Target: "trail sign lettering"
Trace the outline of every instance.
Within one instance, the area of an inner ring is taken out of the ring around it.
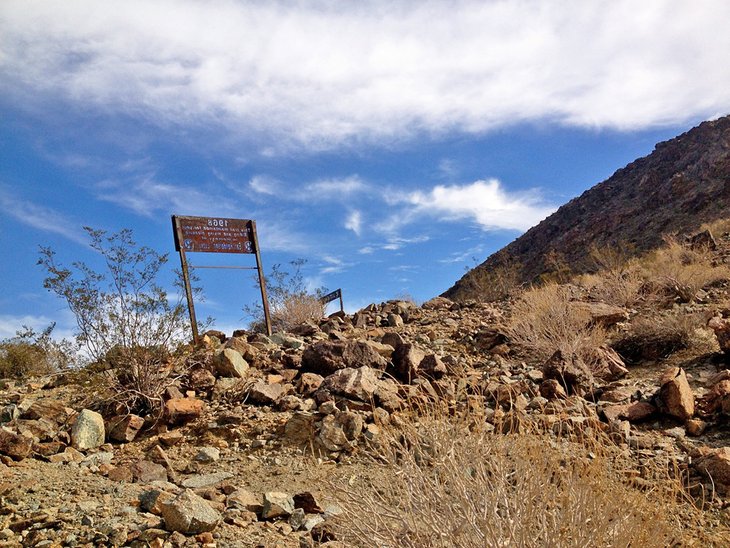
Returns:
[[[320,300],[323,304],[327,304],[339,298],[341,298],[341,289],[338,289],[325,295],[320,298]]]
[[[342,297],[342,293],[341,289],[338,289],[325,295],[320,298],[320,302],[325,305],[335,300],[340,299],[340,308],[341,312],[344,312],[344,306]]]
[[[214,218],[204,217],[174,216],[173,222],[175,226],[175,244],[177,252],[182,249],[187,252],[245,253],[256,253],[252,221],[245,219]]]
[[[216,217],[200,217],[172,215],[172,221],[175,249],[179,252],[191,323],[193,338],[196,344],[199,340],[186,253],[190,252],[235,253],[255,254],[257,270],[263,305],[266,329],[268,336],[272,334],[271,322],[262,264],[260,257],[255,221],[247,219],[235,219]],[[241,268],[243,267],[217,267],[200,267],[202,268]]]

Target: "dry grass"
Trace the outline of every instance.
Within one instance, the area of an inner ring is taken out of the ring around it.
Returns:
[[[730,266],[723,264],[714,264],[712,251],[704,248],[694,248],[680,242],[675,238],[667,236],[665,246],[659,249],[641,261],[642,274],[647,283],[652,286],[656,295],[660,298],[671,301],[690,302],[694,301],[700,290],[712,284],[730,279]]]
[[[627,485],[611,459],[594,447],[589,449],[580,444],[533,434],[496,435],[488,433],[483,421],[451,416],[434,408],[433,412],[416,420],[403,422],[397,429],[385,429],[377,461],[382,463],[375,482],[354,478],[338,485],[343,513],[335,523],[338,538],[353,545],[366,547],[429,547],[540,546],[573,547],[600,546],[669,546],[679,539],[679,531],[668,517],[676,506],[677,483],[662,493],[658,488],[649,498]]]
[[[549,284],[525,291],[515,303],[507,329],[510,340],[525,352],[534,357],[539,361],[545,361],[559,350],[565,355],[576,354],[580,355],[583,350],[598,348],[606,342],[606,333],[604,327],[591,323],[589,313],[572,305],[569,287],[553,284]]]
[[[280,302],[274,303],[271,310],[272,327],[276,331],[286,331],[309,320],[320,320],[324,315],[325,311],[325,307],[320,301],[318,297],[304,293],[297,293],[288,296]]]
[[[510,263],[489,269],[474,268],[464,277],[464,287],[466,292],[472,297],[483,302],[495,302],[509,297],[515,294],[521,289],[520,278],[520,266],[514,263]]]
[[[612,346],[626,362],[635,363],[645,360],[656,360],[666,358],[678,351],[690,348],[700,352],[703,348],[709,352],[715,350],[716,344],[712,335],[705,327],[705,322],[701,315],[681,314],[662,315],[655,314],[650,316],[642,316],[633,320],[628,329],[612,342]]]

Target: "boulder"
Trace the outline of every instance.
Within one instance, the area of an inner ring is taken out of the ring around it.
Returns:
[[[631,403],[616,405],[610,405],[603,408],[603,414],[609,422],[620,420],[627,420],[630,422],[637,422],[647,418],[656,412],[656,408],[649,403],[643,402],[633,402]]]
[[[74,448],[82,451],[99,447],[105,442],[105,426],[103,418],[99,413],[87,409],[83,409],[77,416],[71,430],[71,441]]]
[[[436,379],[440,378],[448,372],[447,367],[439,357],[434,354],[429,354],[422,359],[418,367],[418,373],[432,379]]]
[[[553,379],[559,382],[565,389],[568,394],[574,394],[582,396],[589,391],[591,387],[590,372],[587,366],[580,357],[574,354],[564,356],[562,351],[558,350],[551,357],[543,366],[542,370],[546,379]]]
[[[263,496],[263,506],[261,514],[263,519],[271,519],[290,516],[294,510],[294,501],[292,496],[288,494],[280,492],[266,492]]]
[[[711,478],[714,483],[726,486],[730,486],[730,447],[714,448],[705,447],[701,448],[699,457],[693,460],[693,464],[694,468],[704,475]]]
[[[311,373],[307,372],[302,374],[297,385],[297,389],[303,396],[309,396],[315,392],[321,385],[324,380],[322,376],[315,373]]]
[[[144,419],[138,415],[130,414],[125,415],[120,415],[113,417],[108,421],[107,426],[108,436],[110,440],[121,442],[130,442],[134,440],[138,433],[144,425]]]
[[[230,377],[242,378],[248,373],[249,365],[240,353],[232,348],[225,348],[216,353],[214,362],[218,373],[223,376]]]
[[[165,410],[167,421],[171,424],[177,424],[187,422],[195,419],[201,416],[204,410],[204,402],[196,398],[175,398],[168,400],[165,404]]]
[[[320,341],[306,348],[302,355],[302,370],[317,373],[324,376],[329,375],[340,369],[347,368],[359,368],[364,366],[383,370],[388,365],[388,361],[364,341]]]
[[[339,370],[325,378],[321,385],[317,393],[326,392],[332,395],[345,397],[359,400],[365,402],[369,402],[372,398],[378,388],[379,380],[375,371],[369,367],[364,366],[357,369],[347,368]]]
[[[155,481],[168,481],[168,476],[166,468],[162,465],[146,460],[139,460],[131,466],[131,470],[134,481],[138,483],[151,483]]]
[[[694,396],[687,380],[686,374],[682,368],[673,367],[666,371],[662,376],[660,380],[660,388],[655,397],[657,406],[661,412],[679,419],[685,421],[694,415]]]
[[[285,388],[282,384],[274,383],[268,383],[262,380],[261,380],[252,385],[248,392],[249,399],[254,403],[265,405],[270,405],[276,403],[285,393]],[[292,385],[286,385],[290,387]]]
[[[191,389],[198,391],[205,391],[211,389],[216,383],[216,377],[208,369],[202,368],[197,368],[190,372],[187,378],[187,386]]]
[[[399,379],[405,382],[409,382],[417,376],[420,364],[426,356],[425,352],[414,345],[410,343],[405,343],[396,347],[393,357],[393,363],[395,367],[396,373]]]
[[[187,488],[178,496],[168,503],[161,505],[161,514],[167,531],[177,531],[187,535],[213,531],[221,521],[221,515],[202,498]]]
[[[237,489],[228,495],[225,506],[246,510],[260,515],[263,510],[263,499],[262,495],[253,493],[244,489]]]
[[[709,320],[708,325],[714,332],[721,350],[727,354],[730,353],[730,319],[723,318],[722,316],[715,316]]]
[[[16,460],[21,460],[29,456],[31,453],[33,445],[33,439],[10,431],[0,426],[0,453],[8,456]]]

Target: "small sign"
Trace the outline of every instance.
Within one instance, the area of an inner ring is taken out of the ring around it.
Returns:
[[[320,302],[324,305],[336,300],[339,299],[340,303],[340,311],[344,313],[344,306],[341,289],[338,289],[325,295],[320,298]]]
[[[238,253],[256,253],[252,221],[247,219],[236,219],[212,217],[173,216],[176,251],[195,252]]]
[[[324,303],[322,304],[327,304],[337,299],[341,299],[342,295],[341,294],[341,289],[338,289],[325,295],[320,298],[320,302]]]

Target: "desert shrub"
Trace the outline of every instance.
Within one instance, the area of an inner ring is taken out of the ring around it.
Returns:
[[[591,268],[596,273],[580,276],[578,283],[589,290],[592,296],[601,301],[618,306],[631,307],[641,300],[644,281],[638,259],[630,257],[628,252],[614,246],[607,246],[599,247],[593,246],[589,253]]]
[[[722,218],[708,223],[704,223],[701,227],[701,231],[708,230],[712,234],[722,236],[726,235],[730,233],[730,218]]]
[[[471,268],[464,278],[463,285],[464,289],[470,297],[485,302],[493,302],[501,300],[514,295],[521,289],[520,276],[520,267],[517,263],[509,262],[489,269],[483,268]]]
[[[189,323],[181,295],[175,300],[168,299],[168,294],[158,283],[158,278],[168,258],[147,247],[137,245],[129,228],[108,236],[106,232],[85,227],[91,239],[91,248],[99,254],[105,268],[98,272],[83,262],[76,262],[69,268],[57,263],[54,250],[42,248],[39,262],[48,273],[43,286],[65,300],[73,314],[77,325],[77,341],[84,346],[91,362],[111,366],[107,377],[112,400],[128,410],[143,414],[160,410],[164,390],[171,382],[170,375],[173,369],[171,361],[172,352],[189,332]]]
[[[612,342],[611,346],[628,362],[637,363],[643,360],[656,360],[665,358],[681,350],[708,346],[708,351],[713,339],[711,335],[704,327],[704,323],[700,316],[688,314],[668,314],[664,315],[654,314],[654,315],[637,317],[632,321],[627,330],[623,332]]]
[[[681,302],[692,302],[697,296],[700,290],[714,283],[730,279],[730,266],[723,264],[714,264],[713,255],[709,249],[700,247],[692,247],[672,237],[665,237],[665,246],[657,250],[641,261],[641,266],[646,285],[652,288],[654,293],[658,298],[666,301],[677,300]]]
[[[17,332],[15,337],[0,341],[0,378],[19,378],[30,376],[49,374],[66,368],[71,364],[75,353],[75,349],[70,341],[53,339],[52,334],[55,327],[54,322],[40,332],[36,332],[33,328],[25,326]]]
[[[593,323],[586,309],[572,306],[570,287],[556,284],[548,284],[525,291],[518,299],[512,309],[510,319],[507,326],[507,333],[511,342],[538,361],[545,361],[559,350],[566,355],[574,354],[581,355],[585,349],[594,349],[604,344],[606,337],[605,328]]]
[[[677,540],[678,533],[667,519],[668,510],[676,505],[667,493],[677,493],[671,489],[661,490],[658,481],[651,499],[626,485],[607,454],[567,441],[555,441],[546,436],[527,434],[496,435],[488,433],[483,420],[467,421],[442,412],[399,424],[398,428],[383,427],[381,445],[375,454],[379,467],[372,479],[350,477],[337,484],[343,512],[334,522],[337,538],[351,545],[389,547],[429,547],[540,546],[573,547],[598,546],[670,546]]]
[[[318,320],[324,316],[325,306],[321,303],[320,298],[327,291],[323,288],[319,288],[312,292],[307,291],[301,270],[305,263],[304,259],[298,259],[290,262],[291,271],[284,270],[280,264],[273,265],[269,274],[265,276],[265,280],[269,303],[272,327],[273,331],[285,331],[310,319]],[[244,312],[252,318],[251,329],[262,332],[265,330],[264,312],[262,304],[258,303],[254,305],[248,305],[244,307]]]

